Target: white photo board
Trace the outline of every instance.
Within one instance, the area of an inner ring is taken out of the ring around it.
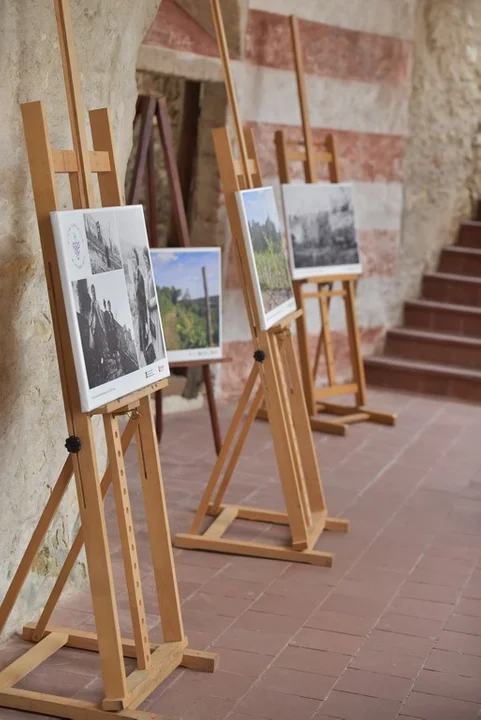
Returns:
[[[141,205],[121,207],[51,212],[51,217],[81,401],[82,410],[87,412],[169,376],[169,369],[162,325],[153,275],[143,209]]]
[[[313,277],[323,277],[344,274],[361,275],[362,269],[357,234],[353,186],[346,183],[326,183],[304,184],[282,184],[282,194],[293,280],[301,280]]]
[[[152,249],[151,254],[158,300],[162,316],[169,362],[179,362],[220,359],[222,355],[222,291],[221,252],[220,248],[190,247]]]
[[[250,268],[254,286],[261,329],[266,330],[274,326],[296,310],[296,307],[282,227],[277,207],[274,191],[272,187],[265,187],[237,192],[236,196]]]

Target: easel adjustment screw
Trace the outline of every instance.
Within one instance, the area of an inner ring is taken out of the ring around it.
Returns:
[[[82,442],[80,438],[76,436],[69,436],[65,442],[65,446],[69,453],[74,453],[74,454],[79,452],[82,446]]]
[[[254,352],[254,358],[256,362],[262,363],[265,359],[266,355],[264,351],[260,349],[259,349]]]

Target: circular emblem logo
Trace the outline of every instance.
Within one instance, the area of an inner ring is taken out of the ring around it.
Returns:
[[[71,255],[73,263],[78,269],[82,269],[85,263],[86,257],[84,240],[80,231],[76,224],[72,224],[69,228],[68,233],[68,243],[71,249]]]

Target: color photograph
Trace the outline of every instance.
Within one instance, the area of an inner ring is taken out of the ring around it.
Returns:
[[[106,209],[62,211],[51,213],[52,222],[71,341],[73,350],[82,410],[87,412],[169,376],[169,369],[149,250],[143,209],[140,205]]]
[[[222,309],[221,248],[163,248],[151,250],[151,254],[158,301],[162,317],[169,362],[216,359],[222,357],[221,337]]]
[[[296,306],[291,281],[287,254],[273,187],[267,187],[243,191],[236,194],[255,291],[261,327],[265,331],[296,310]]]
[[[342,274],[361,274],[362,270],[357,236],[354,199],[352,185],[346,184],[323,183],[321,184],[291,184],[282,186],[282,192],[293,278],[302,279]]]

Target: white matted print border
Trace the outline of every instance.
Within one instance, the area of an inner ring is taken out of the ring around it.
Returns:
[[[154,320],[157,324],[157,349],[155,360],[149,363],[139,359],[140,352],[134,338],[137,352],[138,368],[93,387],[89,383],[77,312],[73,284],[81,280],[87,282],[87,286],[98,282],[102,275],[117,276],[117,286],[121,294],[125,293],[123,298],[117,296],[118,307],[125,308],[125,300],[130,310],[127,286],[124,274],[129,261],[122,251],[122,244],[119,240],[119,226],[128,235],[130,248],[133,241],[140,250],[146,249],[150,265],[145,269],[147,282],[153,278],[143,206],[128,206],[58,211],[50,213],[59,267],[65,307],[74,359],[82,411],[89,412],[103,405],[169,377],[170,373],[158,303],[155,292],[155,305],[152,310]],[[89,256],[89,249],[84,220],[85,215],[101,218],[110,215],[114,234],[122,256],[122,269],[93,271]],[[132,316],[128,318],[124,314],[124,328],[131,329],[134,325]]]
[[[253,283],[257,308],[260,322],[260,329],[264,331],[268,330],[280,322],[289,315],[295,312],[297,308],[291,283],[291,297],[272,310],[267,312],[265,310],[260,283],[255,260],[254,250],[250,233],[248,220],[243,200],[243,197],[249,194],[256,194],[268,193],[272,194],[273,199],[277,215],[276,219],[279,226],[283,244],[283,249],[290,280],[291,276],[284,234],[284,228],[279,214],[274,190],[272,186],[267,186],[246,190],[238,191],[235,193],[243,234],[243,238],[248,259],[249,267]]]
[[[222,313],[223,303],[222,262],[222,248],[218,247],[190,247],[154,248],[150,251],[154,266],[153,270],[154,274],[154,281],[157,281],[157,277],[155,265],[155,256],[159,256],[171,254],[177,254],[181,255],[205,253],[206,252],[218,255],[219,298],[219,344],[211,347],[185,349],[179,350],[170,350],[167,346],[167,353],[170,364],[174,363],[202,361],[217,360],[222,358],[223,354],[222,346],[223,326],[223,317]]]

